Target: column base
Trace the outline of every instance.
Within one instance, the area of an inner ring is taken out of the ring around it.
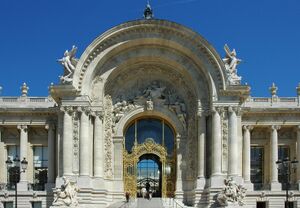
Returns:
[[[243,185],[247,190],[248,191],[253,191],[254,190],[254,186],[252,182],[251,184],[251,181],[245,181]]]
[[[222,175],[212,175],[210,179],[210,188],[223,188],[224,186],[224,176]]]
[[[206,184],[206,179],[203,177],[199,177],[197,180],[197,188],[195,189],[199,190],[203,190]]]
[[[282,186],[281,183],[277,182],[271,182],[270,187],[271,191],[281,191],[282,190]]]
[[[28,191],[28,181],[19,181],[21,182],[17,183],[17,187],[18,191]]]
[[[79,176],[77,182],[78,187],[81,188],[91,188],[91,180],[90,176]]]

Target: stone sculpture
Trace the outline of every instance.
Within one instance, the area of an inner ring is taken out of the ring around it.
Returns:
[[[239,185],[234,181],[232,177],[229,178],[224,180],[225,187],[222,190],[217,196],[217,202],[222,206],[232,206],[237,205],[242,206],[244,205],[243,200],[245,198],[246,194],[246,188],[245,188],[241,185]]]
[[[79,190],[75,182],[71,182],[68,178],[64,177],[63,176],[64,184],[61,186],[62,187],[55,190],[54,191],[54,200],[52,205],[51,208],[62,207],[71,207],[73,208],[78,207],[78,203],[77,194]]]
[[[231,85],[239,85],[241,80],[241,77],[237,75],[237,66],[242,60],[237,58],[236,55],[237,55],[235,50],[234,48],[231,52],[227,44],[225,44],[224,49],[226,53],[226,57],[222,59],[225,65],[225,66],[227,78],[228,83]]]
[[[186,106],[182,99],[179,98],[176,94],[176,92],[172,92],[165,87],[167,86],[161,86],[158,81],[154,81],[144,88],[135,92],[131,95],[127,96],[127,99],[122,95],[117,98],[115,103],[113,106],[113,127],[115,127],[115,124],[119,122],[122,117],[127,113],[131,111],[140,107],[144,106],[147,111],[154,110],[154,104],[158,104],[167,107],[171,111],[176,114],[176,115],[186,129],[187,119],[187,111]],[[128,97],[132,97],[130,100]]]
[[[74,72],[78,61],[75,57],[75,55],[77,51],[77,47],[73,46],[72,47],[71,51],[66,50],[63,57],[62,58],[57,60],[57,61],[61,63],[64,68],[64,75],[59,77],[61,78],[60,79],[63,84],[68,83],[70,83],[73,79]]]

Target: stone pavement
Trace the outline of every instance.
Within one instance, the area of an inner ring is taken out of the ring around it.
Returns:
[[[108,207],[111,208],[164,208],[161,198],[152,198],[151,200],[140,198],[136,199],[138,200],[131,201],[128,203],[127,203],[124,201],[116,203]]]

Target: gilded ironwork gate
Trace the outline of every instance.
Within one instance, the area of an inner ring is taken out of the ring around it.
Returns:
[[[130,196],[135,198],[137,195],[137,163],[139,162],[139,158],[143,155],[148,154],[153,154],[159,157],[162,166],[161,168],[162,172],[161,177],[162,182],[161,185],[161,189],[162,197],[168,197],[173,196],[175,191],[176,175],[176,161],[174,157],[170,158],[168,157],[166,148],[159,144],[155,143],[153,139],[150,138],[145,140],[145,142],[141,144],[135,144],[132,149],[132,153],[128,153],[124,147],[123,158],[124,171],[123,169],[124,177],[124,191],[130,193]],[[175,153],[172,155],[176,155]]]

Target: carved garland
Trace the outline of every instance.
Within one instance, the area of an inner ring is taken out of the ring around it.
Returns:
[[[225,172],[227,171],[228,163],[228,117],[227,112],[226,114],[223,108],[222,111],[221,116],[222,132],[221,130],[222,134],[222,171]]]
[[[75,111],[73,115],[73,156],[74,154],[73,160],[74,168],[73,166],[73,171],[76,173],[80,172],[79,171],[79,145],[80,147],[79,142],[79,120],[78,113]]]
[[[105,160],[104,169],[105,175],[107,178],[111,178],[113,174],[112,163],[112,128],[113,120],[112,115],[113,109],[112,100],[110,96],[108,95],[106,95],[104,99],[104,125],[105,125],[104,129],[105,145],[104,143],[105,156]]]

